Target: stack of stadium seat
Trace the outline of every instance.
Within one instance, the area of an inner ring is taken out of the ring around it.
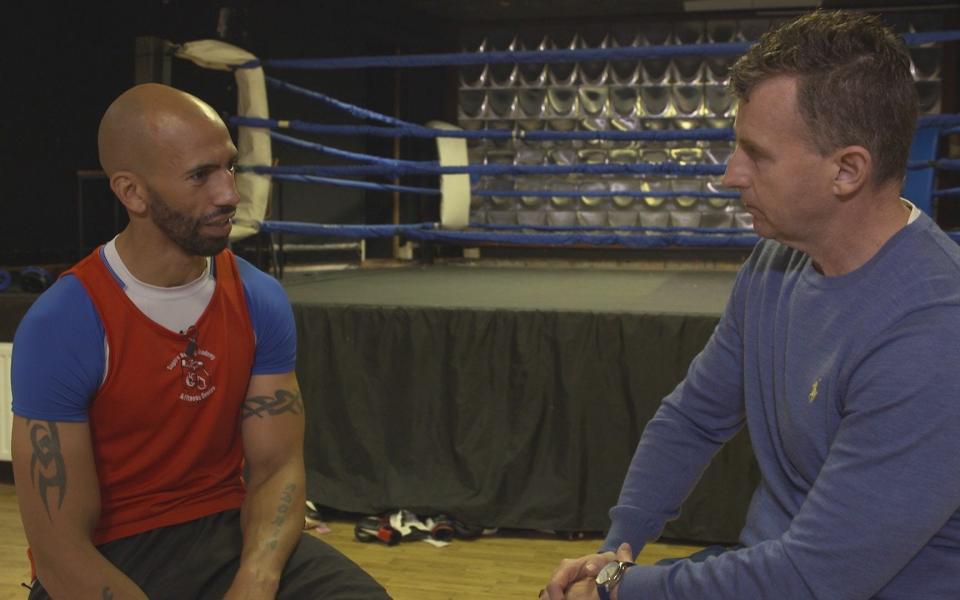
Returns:
[[[553,63],[497,63],[460,68],[458,124],[467,130],[558,131],[655,130],[732,127],[737,104],[727,91],[728,73],[735,56]],[[473,195],[470,222],[491,224],[618,227],[633,226],[663,227],[668,226],[716,228],[751,226],[751,217],[735,199],[686,195],[682,192],[722,192],[718,177],[699,177],[570,174],[557,176],[527,175],[482,177],[474,183],[475,191],[559,190],[580,192],[574,196]],[[461,41],[463,52],[542,50],[753,41],[779,21],[767,18],[749,18],[622,24],[566,30],[489,31]],[[564,165],[675,162],[686,164],[723,164],[733,149],[730,141],[562,141],[538,142],[515,139],[470,141],[470,164]],[[912,48],[913,70],[924,114],[940,111],[942,53],[939,46]],[[936,28],[939,23],[924,23],[914,14],[894,26],[901,31]],[[641,195],[645,192],[675,192],[676,196]]]

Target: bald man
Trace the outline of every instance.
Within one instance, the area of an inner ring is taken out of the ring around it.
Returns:
[[[303,406],[295,373],[296,338],[291,309],[281,285],[226,249],[238,196],[234,182],[235,147],[225,125],[210,106],[190,95],[163,85],[145,84],[126,91],[106,110],[98,134],[100,159],[113,191],[130,216],[129,224],[119,235],[73,267],[36,301],[16,332],[13,362],[13,458],[18,501],[37,576],[29,598],[385,598],[383,589],[352,562],[324,543],[301,532],[304,521]]]

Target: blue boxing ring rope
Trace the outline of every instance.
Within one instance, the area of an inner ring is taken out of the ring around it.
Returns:
[[[481,177],[511,175],[635,175],[718,176],[724,172],[725,164],[692,164],[676,161],[645,163],[575,164],[479,164],[443,166],[437,161],[412,161],[353,152],[295,137],[289,133],[416,138],[538,142],[569,141],[669,142],[674,141],[733,141],[734,134],[731,128],[704,128],[657,130],[550,131],[544,130],[451,130],[421,125],[379,113],[273,77],[265,77],[267,85],[276,90],[304,96],[360,119],[379,123],[355,125],[327,124],[268,118],[232,117],[229,122],[237,127],[267,130],[272,141],[359,163],[333,166],[301,165],[247,165],[242,170],[268,176],[277,181],[309,183],[372,190],[441,196],[440,189],[399,184],[398,179],[413,175],[426,176],[469,175],[471,197],[535,198],[592,197],[660,198],[683,197],[735,200],[740,195],[708,185],[709,191],[633,189],[604,190],[520,189],[491,189],[478,185]],[[348,238],[378,238],[398,236],[412,240],[465,245],[483,243],[547,246],[619,246],[629,248],[701,247],[749,247],[759,239],[751,228],[504,225],[469,223],[469,230],[449,230],[436,223],[377,225],[330,225],[267,220],[253,224],[260,232],[317,235]],[[740,55],[752,45],[748,42],[733,42],[530,51],[506,51],[310,59],[254,59],[232,67],[236,69],[318,70],[483,65],[501,63],[535,63]],[[934,199],[960,195],[960,188],[933,189],[935,171],[960,171],[960,160],[937,159],[936,152],[941,136],[960,134],[960,115],[927,115],[920,118],[911,154],[904,194],[925,212],[932,213]],[[909,47],[960,40],[960,30],[904,34],[903,38]],[[367,181],[360,177],[391,178],[395,183]],[[948,234],[960,243],[960,230]]]
[[[656,45],[602,48],[563,49],[526,51],[500,51],[469,53],[451,53],[307,59],[273,59],[253,61],[239,65],[238,68],[250,68],[262,65],[272,68],[283,69],[321,70],[373,68],[406,68],[473,65],[503,63],[542,63],[599,60],[624,60],[694,56],[733,56],[745,53],[753,44],[749,42],[728,42],[724,43]],[[960,40],[960,31],[911,32],[901,36],[908,46],[916,46]]]

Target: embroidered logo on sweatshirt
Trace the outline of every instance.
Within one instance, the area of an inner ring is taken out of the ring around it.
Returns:
[[[822,378],[818,378],[813,384],[808,395],[808,402],[813,403],[816,399],[818,395],[819,391],[819,385]]]

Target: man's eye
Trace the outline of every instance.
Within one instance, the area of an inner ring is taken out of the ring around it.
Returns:
[[[206,170],[201,170],[190,174],[189,179],[195,182],[200,182],[204,181],[207,177],[208,173]]]

